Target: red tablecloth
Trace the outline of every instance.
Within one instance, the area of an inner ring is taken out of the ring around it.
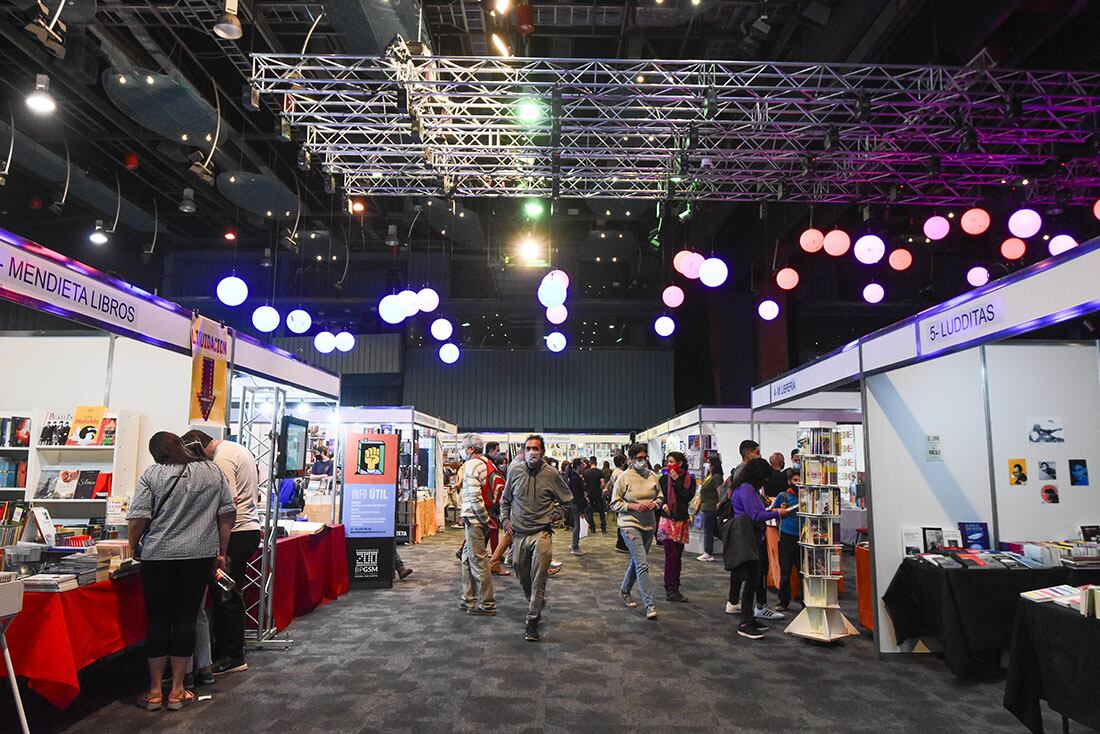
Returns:
[[[77,672],[93,662],[144,640],[146,621],[140,574],[115,581],[105,581],[63,593],[25,592],[22,610],[6,633],[16,674],[27,679],[29,687],[58,708],[67,708],[80,692]],[[309,536],[294,536],[277,541],[276,573],[273,588],[273,615],[278,629],[283,630],[295,618],[344,594],[348,589],[344,527],[338,525]],[[6,673],[0,664],[0,678]]]

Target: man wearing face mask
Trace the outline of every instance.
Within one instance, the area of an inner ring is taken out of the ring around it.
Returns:
[[[526,618],[525,640],[537,642],[540,638],[538,629],[545,597],[546,582],[552,558],[552,510],[555,502],[567,505],[573,501],[572,494],[558,472],[544,462],[545,444],[541,435],[532,435],[525,440],[524,461],[510,464],[501,501],[501,515],[506,533],[514,534],[514,568],[530,604]]]
[[[462,467],[461,514],[465,530],[465,545],[461,559],[462,564],[463,596],[460,606],[470,616],[495,616],[496,612],[489,557],[487,546],[495,499],[493,479],[500,476],[494,463],[482,453],[484,443],[478,434],[468,434],[463,438],[462,450],[466,460]]]

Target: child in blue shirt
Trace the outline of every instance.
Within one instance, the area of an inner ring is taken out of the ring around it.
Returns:
[[[797,514],[798,500],[797,490],[798,474],[795,469],[788,469],[781,472],[787,476],[788,487],[777,496],[769,508],[776,509],[782,507],[793,507],[796,511],[780,519],[778,552],[779,558],[779,604],[777,609],[784,611],[788,610],[791,599],[790,579],[792,570],[800,567],[799,536],[799,522]]]

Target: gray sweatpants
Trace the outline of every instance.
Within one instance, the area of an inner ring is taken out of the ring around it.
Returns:
[[[489,556],[487,546],[489,527],[478,522],[464,519],[466,541],[462,557],[463,604],[469,608],[479,607],[486,610],[495,609],[495,603]]]
[[[526,618],[528,622],[538,622],[541,618],[541,613],[544,602],[548,572],[552,558],[552,535],[550,531],[545,530],[531,534],[517,534],[513,547],[514,569],[520,580],[529,603],[529,609]]]

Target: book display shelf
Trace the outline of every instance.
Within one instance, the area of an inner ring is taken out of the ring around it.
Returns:
[[[799,516],[804,608],[785,630],[789,634],[824,642],[829,642],[859,633],[843,615],[838,604],[838,582],[842,574],[839,528],[840,508],[840,487],[838,481],[838,469],[841,435],[834,423],[808,422],[800,424],[798,439],[800,453],[802,457],[799,496]]]

